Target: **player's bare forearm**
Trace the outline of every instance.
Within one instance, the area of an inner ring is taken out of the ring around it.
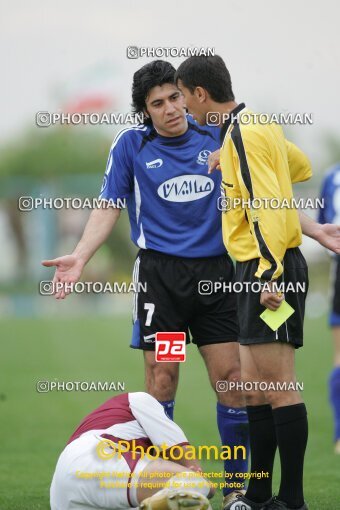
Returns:
[[[96,251],[106,240],[116,223],[120,215],[120,210],[111,207],[107,208],[103,208],[95,209],[91,214],[84,230],[83,236],[74,251],[71,255],[66,255],[50,260],[45,260],[41,263],[46,267],[56,267],[53,282],[55,287],[54,294],[57,299],[64,299],[70,292],[70,284],[77,282],[80,278],[85,265]]]
[[[315,235],[317,235],[317,230],[320,225],[311,218],[301,211],[298,211],[301,227],[303,234],[314,239],[315,239]]]
[[[83,235],[75,249],[73,255],[77,257],[85,265],[99,248],[107,239],[119,218],[120,214],[120,209],[115,209],[110,207],[108,208],[101,208],[93,210],[85,227]]]
[[[321,245],[335,253],[340,254],[340,226],[331,224],[322,224],[318,223],[304,213],[299,210],[299,217],[303,234],[308,236],[320,243]]]

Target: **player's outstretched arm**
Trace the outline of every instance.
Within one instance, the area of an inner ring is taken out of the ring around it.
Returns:
[[[337,254],[340,254],[340,226],[331,224],[322,224],[318,223],[305,214],[299,210],[299,215],[302,231],[307,236],[312,238],[321,244],[321,245]]]
[[[120,209],[116,209],[111,207],[105,208],[106,207],[93,210],[85,227],[83,235],[80,241],[72,254],[63,256],[50,260],[41,261],[43,266],[48,267],[56,266],[56,269],[53,280],[54,285],[58,283],[71,284],[77,282],[80,278],[84,267],[93,255],[108,237],[116,223],[120,215]],[[55,291],[55,299],[64,299],[71,291],[67,288]]]

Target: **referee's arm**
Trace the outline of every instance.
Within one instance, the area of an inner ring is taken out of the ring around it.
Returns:
[[[304,152],[291,142],[286,139],[286,144],[288,160],[289,169],[292,183],[294,184],[300,182],[306,181],[312,177],[312,170],[310,161]]]

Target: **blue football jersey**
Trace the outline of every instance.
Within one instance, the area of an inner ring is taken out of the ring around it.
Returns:
[[[321,192],[321,197],[324,201],[324,208],[320,209],[319,214],[319,223],[329,223],[340,224],[340,164],[337,164],[328,171],[324,179]]]
[[[140,125],[122,130],[116,137],[111,148],[105,173],[100,198],[109,200],[126,199],[131,229],[131,239],[139,248],[156,250],[174,256],[195,258],[216,256],[226,253],[222,238],[221,221],[221,213],[218,208],[218,200],[220,193],[221,174],[218,170],[208,175],[208,155],[220,147],[219,136],[221,131],[217,127],[200,127],[188,115],[188,129],[183,135],[175,137],[160,136],[152,126]]]

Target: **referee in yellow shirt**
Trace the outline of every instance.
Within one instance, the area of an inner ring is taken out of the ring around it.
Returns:
[[[201,126],[209,122],[209,112],[217,112],[223,119],[221,134],[222,145],[220,159],[222,172],[223,214],[223,234],[226,247],[236,260],[236,281],[243,283],[242,290],[238,295],[239,338],[243,381],[263,381],[270,390],[260,392],[253,384],[253,390],[246,393],[251,449],[251,472],[269,472],[269,478],[251,479],[246,494],[239,496],[238,500],[226,505],[223,510],[282,509],[307,509],[303,493],[303,469],[308,430],[306,407],[298,390],[274,391],[285,383],[296,383],[294,364],[295,349],[303,345],[303,322],[308,280],[308,272],[305,260],[298,247],[301,243],[302,233],[297,209],[290,207],[293,196],[292,183],[307,180],[311,175],[310,163],[304,154],[293,144],[287,141],[280,126],[269,122],[262,123],[260,117],[235,101],[229,73],[222,59],[215,57],[193,57],[182,63],[176,74],[177,84],[184,95],[188,109]],[[294,308],[294,314],[273,332],[260,317],[265,308],[277,310],[285,299]],[[272,498],[272,476],[275,453],[278,447],[281,466],[281,481],[278,496]],[[282,295],[274,289],[282,282],[288,290]],[[304,291],[295,292],[298,283]]]

